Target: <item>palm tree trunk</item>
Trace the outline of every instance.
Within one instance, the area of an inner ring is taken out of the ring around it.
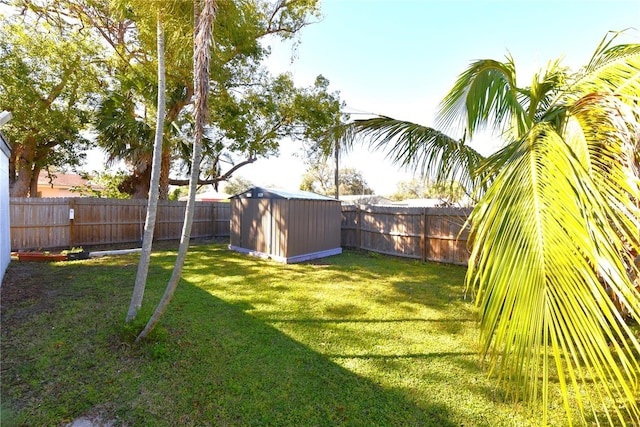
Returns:
[[[163,147],[162,152],[161,169],[160,173],[159,188],[159,200],[167,200],[169,195],[169,174],[171,163],[171,147]]]
[[[201,157],[202,139],[204,131],[204,125],[208,115],[209,71],[210,54],[212,41],[212,29],[216,11],[215,0],[204,0],[201,14],[198,0],[195,4],[194,37],[194,85],[195,91],[194,114],[195,127],[189,193],[178,254],[171,277],[160,302],[146,326],[136,339],[136,343],[147,337],[155,327],[166,310],[178,285],[188,250],[193,219],[196,193],[199,175],[199,168]]]
[[[164,47],[164,34],[160,14],[158,14],[157,25],[158,74],[158,85],[157,116],[153,155],[151,178],[143,238],[143,243],[130,305],[126,318],[126,323],[131,322],[136,316],[142,304],[148,272],[156,219],[160,177],[165,107],[165,70]]]

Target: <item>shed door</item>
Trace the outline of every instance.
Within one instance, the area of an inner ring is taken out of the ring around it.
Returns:
[[[240,217],[241,243],[240,247],[264,253],[270,253],[269,238],[271,233],[270,208],[270,200],[266,199],[240,199],[241,207],[240,211],[241,215]]]

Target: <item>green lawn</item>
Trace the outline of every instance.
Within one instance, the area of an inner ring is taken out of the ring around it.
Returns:
[[[371,426],[398,425],[467,426],[536,425],[537,418],[510,404],[486,376],[477,354],[477,327],[474,304],[464,298],[464,267],[422,263],[351,251],[310,264],[283,265],[230,252],[221,244],[192,246],[179,288],[161,326],[146,344],[132,345],[135,329],[122,327],[137,267],[137,254],[55,264],[11,263],[2,290],[2,419],[1,425],[60,425],[82,415],[96,415],[130,426],[195,425],[309,426],[336,425]],[[163,249],[153,254],[142,318],[146,319],[159,299],[169,277],[176,252]],[[565,425],[560,397],[552,411],[554,425]]]

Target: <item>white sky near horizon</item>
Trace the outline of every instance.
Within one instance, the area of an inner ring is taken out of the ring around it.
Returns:
[[[509,52],[514,59],[520,85],[527,85],[534,72],[556,58],[564,57],[563,63],[574,70],[588,61],[607,31],[632,28],[619,38],[620,42],[640,43],[640,0],[491,0],[323,0],[322,5],[323,20],[303,29],[294,56],[291,44],[271,43],[273,51],[267,65],[273,73],[290,72],[298,86],[312,85],[318,73],[330,80],[330,91],[338,91],[353,119],[364,113],[380,114],[433,127],[435,109],[457,77],[473,60],[487,58],[503,60]],[[280,157],[259,160],[240,169],[236,174],[262,186],[275,186],[290,190],[297,190],[305,168],[298,145],[289,141],[282,141]],[[380,153],[370,153],[364,148],[358,148],[343,158],[341,167],[352,167],[361,171],[370,187],[378,194],[387,195],[394,192],[399,181],[410,179],[412,174],[393,165]],[[470,143],[479,151],[487,155],[501,144],[488,134]]]

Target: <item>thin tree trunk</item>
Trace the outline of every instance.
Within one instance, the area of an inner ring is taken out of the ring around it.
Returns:
[[[164,36],[160,14],[158,14],[157,27],[158,71],[158,85],[157,116],[152,165],[151,178],[143,238],[143,243],[130,305],[126,318],[126,324],[135,319],[138,311],[141,307],[145,289],[148,272],[156,219],[159,194],[159,188],[165,109],[165,69],[164,46]]]
[[[194,113],[195,125],[189,193],[178,254],[171,277],[160,302],[146,326],[136,339],[136,343],[148,336],[155,327],[166,310],[178,285],[188,250],[195,205],[195,197],[199,175],[199,168],[201,157],[202,138],[204,131],[204,126],[208,113],[207,107],[209,88],[209,65],[212,37],[212,28],[216,12],[215,0],[204,0],[203,8],[200,14],[199,6],[200,2],[196,0],[194,12],[195,16],[194,25],[194,84],[195,92]]]

